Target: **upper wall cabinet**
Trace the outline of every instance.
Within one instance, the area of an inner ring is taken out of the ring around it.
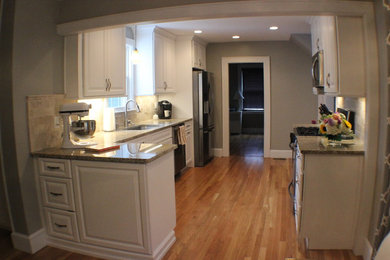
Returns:
[[[115,28],[117,29],[104,30],[85,33],[65,37],[65,95],[69,98],[90,98],[116,96],[126,96],[126,47],[125,28]]]
[[[194,37],[192,41],[192,63],[194,68],[203,69],[201,70],[206,70],[206,43],[203,42],[200,38],[196,37]]]
[[[325,82],[324,91],[326,95],[360,97],[365,96],[365,74],[363,32],[363,22],[361,17],[348,17],[340,16],[336,17],[330,16],[315,17],[311,20],[312,50],[313,55],[319,50],[323,50],[324,56],[324,76]]]
[[[138,26],[137,31],[136,40],[137,48],[141,56],[139,64],[136,65],[135,71],[136,79],[135,77],[136,95],[138,96],[171,93],[175,92],[176,79],[175,58],[175,36],[172,34],[155,26]]]

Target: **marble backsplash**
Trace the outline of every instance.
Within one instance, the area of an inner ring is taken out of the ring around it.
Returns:
[[[59,109],[62,104],[67,103],[74,103],[78,101],[76,100],[65,99],[64,94],[56,94],[52,95],[36,95],[27,97],[27,105],[30,152],[38,151],[46,148],[59,147],[62,142],[63,124],[62,119],[59,114]],[[155,106],[157,102],[157,96],[141,96],[135,98],[142,112],[128,111],[128,117],[132,122],[137,123],[145,120],[152,119],[155,112]],[[104,108],[105,100],[103,99],[95,99],[91,100],[80,100],[80,102],[86,102],[92,104],[92,108],[88,117],[84,119],[92,119],[96,120],[96,132],[102,131],[103,119],[102,112]],[[115,113],[116,128],[123,127],[124,121],[124,111]],[[57,117],[59,123],[58,125],[54,124]]]
[[[76,100],[65,99],[63,94],[59,94],[55,95],[41,95],[27,96],[27,107],[28,121],[29,139],[30,151],[33,152],[52,147],[59,147],[62,142],[63,124],[62,119],[59,115],[59,109],[62,104],[67,103],[74,103],[78,101]],[[54,124],[57,116],[59,125]]]
[[[338,108],[342,108],[356,112],[355,113],[355,123],[354,128],[355,134],[357,139],[362,140],[364,140],[365,135],[366,111],[366,99],[364,98],[341,97],[340,97],[336,97],[336,107]]]

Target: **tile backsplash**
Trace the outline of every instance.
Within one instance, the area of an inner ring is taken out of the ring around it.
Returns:
[[[355,134],[357,139],[364,140],[365,133],[366,103],[366,99],[364,98],[339,97],[338,97],[336,99],[336,107],[338,108],[342,108],[356,112],[355,113]]]
[[[62,141],[63,124],[62,119],[59,115],[59,109],[62,104],[69,103],[73,103],[78,102],[75,100],[65,99],[63,94],[59,94],[57,95],[41,95],[27,96],[27,107],[28,121],[29,137],[30,151],[33,152],[52,147],[58,147],[61,145]],[[57,116],[59,125],[54,124]]]
[[[56,94],[54,95],[36,95],[27,97],[28,124],[29,132],[30,151],[33,152],[52,147],[60,147],[62,142],[63,124],[62,119],[59,114],[59,109],[62,104],[67,103],[74,103],[78,102],[77,100],[65,99],[64,95],[60,94]],[[157,102],[157,96],[141,96],[135,98],[142,112],[128,111],[128,118],[135,123],[137,123],[152,118],[155,112],[155,106]],[[92,105],[89,116],[84,119],[92,119],[96,120],[96,132],[102,131],[103,127],[103,112],[105,104],[105,99],[94,99],[92,100],[79,100],[79,102],[85,102]],[[115,113],[116,128],[123,127],[124,119],[124,112]],[[57,117],[59,125],[54,124]]]

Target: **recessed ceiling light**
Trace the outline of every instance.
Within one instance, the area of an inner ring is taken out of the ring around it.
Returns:
[[[235,39],[239,39],[241,37],[238,35],[233,35],[232,38]]]
[[[194,33],[197,34],[201,34],[202,32],[202,30],[194,30]]]
[[[272,30],[278,30],[278,27],[276,26],[270,26],[269,29]]]

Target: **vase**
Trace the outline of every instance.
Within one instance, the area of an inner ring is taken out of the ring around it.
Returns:
[[[328,140],[328,146],[338,147],[342,146],[341,138],[341,134],[339,135],[328,135],[326,136]]]

